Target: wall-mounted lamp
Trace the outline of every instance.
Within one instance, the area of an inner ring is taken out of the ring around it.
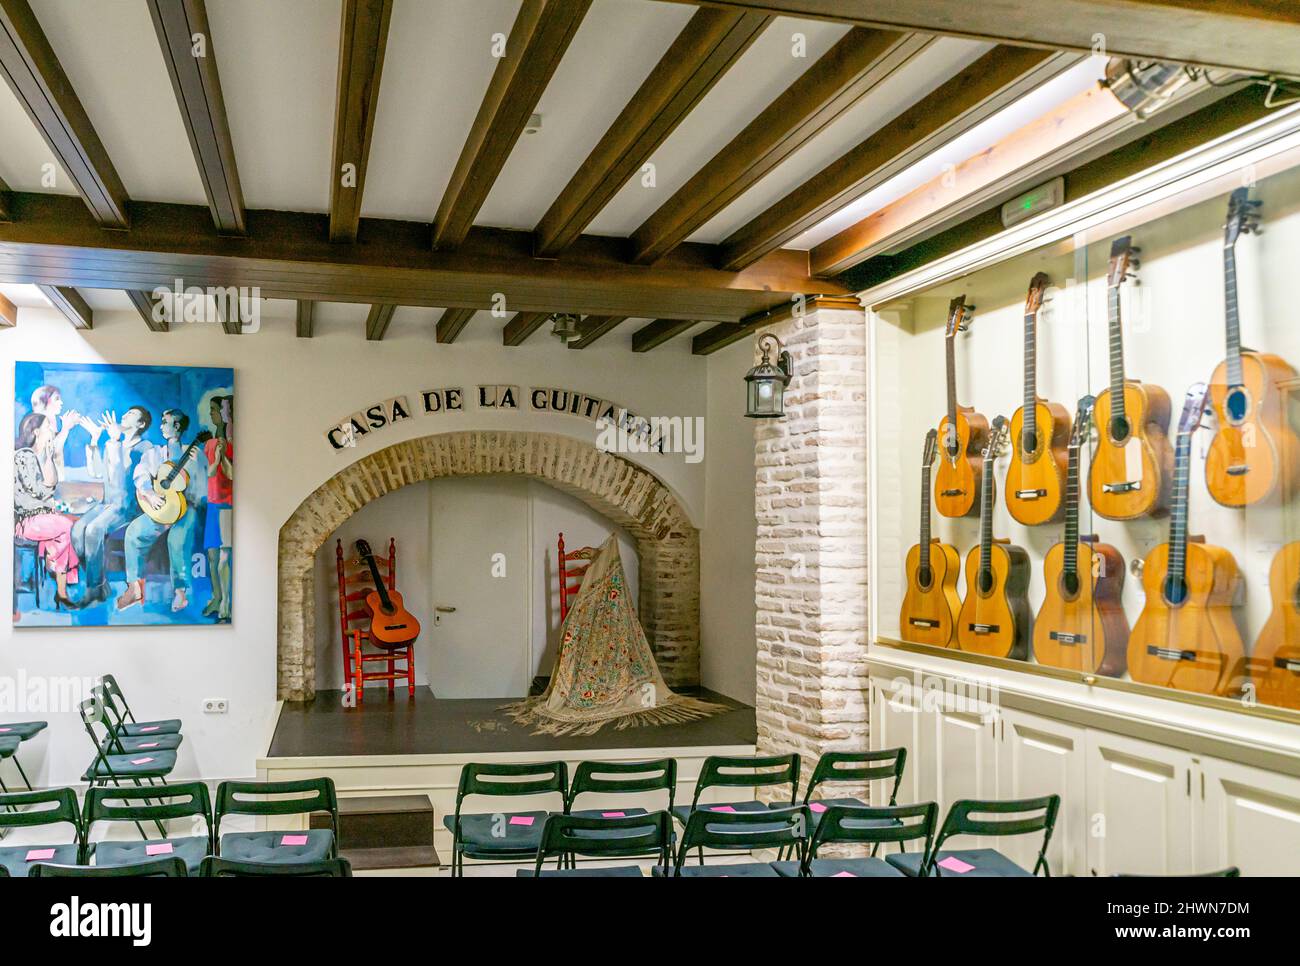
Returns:
[[[784,416],[783,395],[792,375],[792,360],[790,354],[775,335],[767,333],[759,337],[758,344],[762,354],[761,362],[749,371],[745,378],[747,385],[747,409],[745,415],[751,418],[775,418]],[[773,348],[779,349],[776,365],[772,365],[770,353]]]
[[[578,316],[570,313],[559,313],[552,316],[552,327],[551,334],[566,343],[577,340],[579,336],[578,329]]]

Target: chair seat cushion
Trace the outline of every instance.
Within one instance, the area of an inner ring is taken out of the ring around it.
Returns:
[[[644,877],[641,869],[636,866],[619,866],[617,867],[565,869],[544,869],[538,877]],[[535,877],[533,869],[521,869],[516,872],[517,877]]]
[[[107,756],[107,766],[100,756],[93,760],[81,778],[86,781],[94,779],[110,779],[115,775],[121,777],[165,777],[176,765],[176,751],[150,749],[134,753]]]
[[[936,871],[940,877],[964,878],[971,877],[1033,877],[1030,873],[995,850],[989,849],[942,851],[936,856],[936,863],[942,863],[951,858],[956,868],[939,867]],[[885,857],[888,863],[909,876],[918,876],[920,871],[921,854],[917,852],[905,853],[892,853]],[[962,867],[958,863],[974,867],[964,871],[958,871]]]
[[[15,736],[24,741],[33,737],[49,724],[45,721],[32,721],[28,722],[0,722],[0,737]]]
[[[752,800],[727,803],[712,803],[695,806],[698,810],[749,812],[759,812],[768,810],[769,806],[765,803]],[[672,808],[672,816],[683,825],[687,824],[691,813],[695,809],[687,805],[679,805]],[[772,805],[773,809],[781,805]],[[788,803],[783,807],[789,807]]]
[[[123,735],[132,736],[167,734],[176,734],[181,732],[181,721],[177,718],[160,720],[129,723],[123,725],[120,730]]]
[[[20,737],[12,735],[0,735],[0,759],[12,757],[16,752],[22,739]]]
[[[227,833],[220,837],[220,855],[224,858],[246,861],[279,864],[317,862],[332,858],[333,832],[328,829],[310,829],[305,831],[286,831],[282,830],[246,833]],[[307,837],[306,844],[284,844],[285,836]]]
[[[132,753],[139,752],[147,754],[157,751],[177,750],[183,740],[183,736],[178,733],[166,734],[158,734],[137,736],[133,737],[124,735],[117,739],[125,753]]]
[[[203,859],[208,853],[208,840],[206,836],[197,836],[184,838],[141,840],[107,840],[92,844],[92,852],[95,866],[118,866],[150,861],[174,856],[183,860],[190,875],[197,875]],[[172,845],[172,851],[168,853],[149,854],[149,846]]]
[[[904,873],[882,859],[872,857],[868,858],[824,859],[814,859],[810,869],[812,877],[906,877]],[[778,874],[784,877],[799,877],[799,863],[790,861],[771,863]]]
[[[534,854],[540,844],[543,827],[549,813],[545,811],[478,814],[461,814],[460,819],[460,842],[463,853],[471,857],[489,855]],[[455,818],[453,814],[444,816],[444,826],[455,835],[456,831]]]
[[[771,863],[759,863],[755,862],[707,865],[688,865],[681,868],[681,877],[779,877]],[[655,866],[652,871],[653,877],[673,877],[672,869],[666,870],[661,866]]]
[[[606,830],[572,829],[571,834],[574,839],[586,838],[604,841],[616,840],[622,838],[642,836],[650,825],[646,826]],[[648,814],[646,808],[628,807],[572,811],[571,815],[592,818],[632,817]],[[611,811],[619,815],[610,815]]]
[[[39,863],[49,863],[75,865],[78,860],[78,847],[75,843],[55,846],[26,844],[18,846],[0,848],[0,862],[12,877],[27,877],[30,866]],[[52,849],[54,854],[50,856],[28,860],[27,855],[32,852],[48,851]]]

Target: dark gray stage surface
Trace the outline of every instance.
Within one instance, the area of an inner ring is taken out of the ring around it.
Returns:
[[[517,724],[499,708],[512,699],[439,699],[426,687],[418,687],[413,699],[402,690],[390,701],[385,690],[370,688],[362,708],[346,708],[340,691],[319,691],[312,702],[285,702],[267,756],[290,757],[490,753],[753,744],[756,740],[755,709],[704,688],[687,692],[732,709],[709,718],[678,725],[623,729],[608,725],[594,735],[561,737],[532,734],[531,729]]]

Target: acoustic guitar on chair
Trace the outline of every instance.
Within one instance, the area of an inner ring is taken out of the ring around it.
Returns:
[[[1300,471],[1296,461],[1300,454],[1300,444],[1290,423],[1287,398],[1278,385],[1295,377],[1295,370],[1280,356],[1243,350],[1241,346],[1236,277],[1235,245],[1240,235],[1256,231],[1259,202],[1249,200],[1247,187],[1231,193],[1223,246],[1227,351],[1225,360],[1216,367],[1210,379],[1210,400],[1217,422],[1217,431],[1209,448],[1205,468],[1207,489],[1218,503],[1232,508],[1253,504],[1275,493],[1280,483],[1290,492]]]
[[[978,514],[981,483],[981,453],[988,431],[988,420],[972,408],[958,406],[956,390],[955,345],[957,334],[967,328],[973,306],[965,305],[965,295],[960,295],[950,302],[945,335],[947,395],[947,414],[940,423],[938,431],[942,454],[936,481],[935,504],[943,516],[956,518]]]
[[[1163,511],[1167,507],[1172,456],[1166,433],[1171,410],[1168,394],[1157,386],[1125,378],[1121,308],[1121,288],[1137,266],[1137,250],[1127,235],[1112,242],[1108,276],[1108,306],[1110,386],[1097,397],[1094,417],[1099,430],[1099,443],[1090,464],[1089,491],[1092,508],[1101,516],[1115,520],[1127,520]]]
[[[416,639],[420,632],[420,625],[417,619],[405,609],[402,596],[399,592],[389,589],[382,576],[370,546],[364,539],[358,539],[355,545],[359,558],[369,568],[375,589],[366,595],[365,602],[372,616],[369,637],[374,645],[384,648],[403,647]]]
[[[1113,546],[1079,534],[1080,456],[1090,437],[1094,397],[1086,396],[1079,401],[1068,446],[1068,463],[1065,490],[1065,527],[1063,541],[1050,547],[1044,562],[1045,598],[1034,624],[1034,654],[1039,664],[1111,677],[1124,674],[1129,628],[1121,603],[1124,576],[1124,559]]]
[[[1300,540],[1286,545],[1277,553],[1271,566],[1269,583],[1273,609],[1255,644],[1251,661],[1251,678],[1256,682],[1258,699],[1264,704],[1300,709]]]
[[[1199,382],[1189,390],[1177,432],[1172,512],[1168,542],[1153,549],[1144,560],[1143,579],[1146,602],[1131,635],[1128,650],[1129,673],[1134,681],[1206,694],[1223,695],[1241,685],[1244,674],[1244,647],[1231,610],[1240,576],[1236,561],[1228,550],[1188,539],[1188,485],[1193,435],[1202,420],[1207,386]]]
[[[1025,305],[1024,324],[1024,403],[1013,416],[1010,429],[1013,451],[1005,483],[1005,497],[1008,510],[1014,519],[1028,527],[1043,524],[1059,518],[1063,506],[1062,493],[1067,461],[1066,449],[1070,431],[1070,415],[1060,404],[1043,400],[1037,395],[1036,348],[1037,321],[1048,279],[1045,273],[1039,272],[1031,280]]]
[[[180,520],[188,510],[188,503],[185,495],[190,479],[186,466],[206,441],[213,437],[207,430],[199,433],[183,452],[177,461],[164,461],[152,478],[150,486],[144,491],[137,491],[137,501],[142,511],[155,522],[162,525],[171,525]],[[145,492],[149,492],[162,499],[162,505],[156,508],[146,499]]]
[[[907,585],[900,616],[900,632],[903,640],[948,648],[953,640],[960,599],[956,588],[961,561],[955,548],[931,536],[931,470],[937,454],[937,430],[931,429],[926,435],[921,471],[921,506],[919,543],[910,549],[906,561]]]
[[[981,542],[968,553],[966,564],[966,594],[959,613],[957,639],[960,650],[991,656],[1024,660],[1028,656],[1030,613],[1027,595],[1030,572],[1029,557],[1024,549],[994,539],[992,517],[995,503],[993,470],[995,455],[1006,439],[1008,421],[1000,415],[995,420],[984,452],[982,469],[984,485],[981,501]]]

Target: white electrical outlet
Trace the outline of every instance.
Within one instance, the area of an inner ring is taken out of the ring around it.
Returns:
[[[204,713],[213,714],[225,714],[228,710],[228,700],[224,698],[207,698],[203,700],[203,709]]]

